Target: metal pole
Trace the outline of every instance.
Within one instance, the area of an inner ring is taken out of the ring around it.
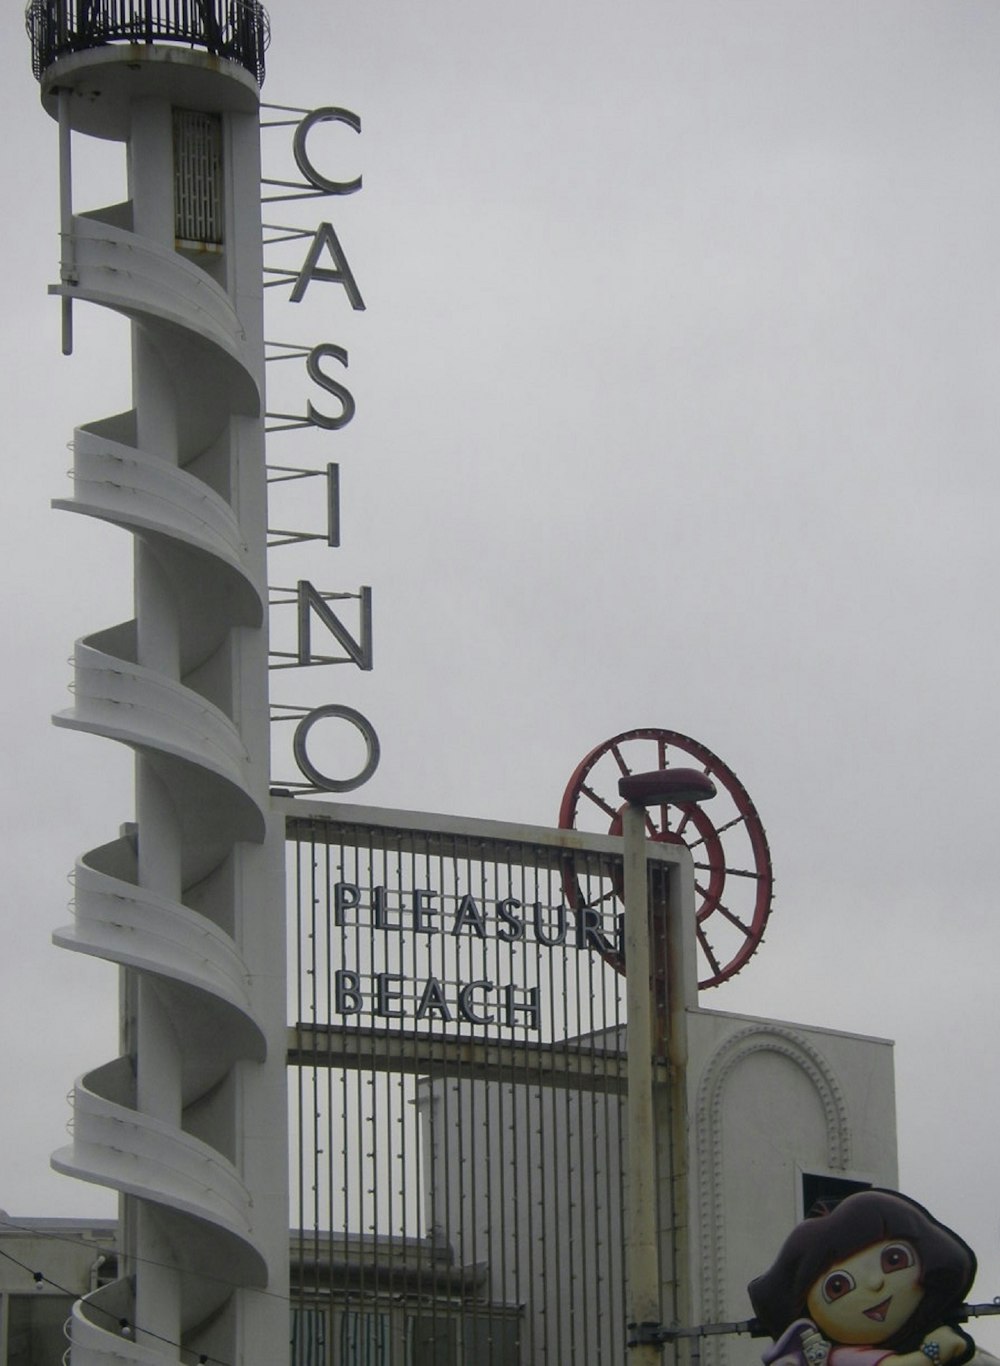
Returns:
[[[642,1340],[661,1325],[656,1186],[656,1152],[653,1107],[653,1023],[646,846],[645,813],[642,806],[628,801],[623,814],[625,943],[626,969],[628,1100],[626,1267],[628,1282],[629,1366],[659,1366],[662,1351],[655,1341]]]
[[[686,941],[695,923],[693,873],[689,861],[671,869],[667,907],[665,976],[666,980],[667,1054],[669,1068],[670,1182],[673,1234],[675,1295],[674,1310],[678,1323],[687,1326],[695,1322],[690,1270],[689,1146],[687,1104],[688,1032],[687,1011],[697,1007],[697,980],[689,971],[693,950]],[[689,1339],[689,1366],[696,1366],[700,1350],[699,1338]],[[674,1360],[680,1355],[674,1346]]]
[[[77,283],[75,264],[75,243],[73,231],[72,184],[72,134],[70,113],[72,92],[66,88],[59,90],[58,103],[59,126],[60,256],[60,284],[65,285]],[[63,355],[71,355],[73,348],[72,298],[64,294],[61,300],[61,346]]]

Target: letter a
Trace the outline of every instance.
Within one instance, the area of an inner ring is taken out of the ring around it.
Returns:
[[[354,311],[365,311],[365,304],[333,227],[330,223],[322,222],[316,230],[307,257],[297,278],[289,302],[297,303],[301,301],[311,280],[315,279],[343,285]],[[337,268],[320,267],[317,263],[324,249],[328,250]]]

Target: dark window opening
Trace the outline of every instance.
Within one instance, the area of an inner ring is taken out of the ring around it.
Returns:
[[[820,1175],[805,1172],[802,1177],[803,1210],[805,1218],[814,1217],[827,1213],[848,1196],[859,1191],[870,1189],[872,1183],[855,1181],[824,1174]]]

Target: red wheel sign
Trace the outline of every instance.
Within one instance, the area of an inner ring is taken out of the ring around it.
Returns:
[[[560,808],[559,827],[621,834],[623,803],[618,794],[618,780],[627,775],[672,767],[698,767],[714,782],[718,795],[707,806],[686,802],[664,804],[647,809],[648,835],[653,841],[685,843],[694,858],[700,988],[716,986],[739,972],[760,944],[772,904],[773,877],[766,833],[751,799],[737,776],[706,746],[677,732],[655,728],[640,728],[619,734],[596,747],[583,759],[569,780]],[[574,873],[566,873],[564,891],[574,909],[583,901]]]

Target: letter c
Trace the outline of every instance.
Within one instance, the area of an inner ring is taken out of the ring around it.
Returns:
[[[331,122],[345,123],[360,134],[362,122],[357,115],[346,109],[334,107],[323,107],[311,111],[297,125],[293,140],[293,155],[299,169],[307,181],[325,194],[344,195],[354,193],[362,188],[362,176],[347,182],[332,181],[323,176],[316,170],[309,157],[306,144],[309,131],[318,123]]]
[[[490,1014],[478,1014],[473,1008],[471,1000],[471,994],[474,990],[481,989],[488,992],[494,990],[494,983],[487,980],[478,980],[462,986],[458,1001],[460,1017],[471,1024],[478,1025],[488,1025],[494,1021],[494,1016]]]

